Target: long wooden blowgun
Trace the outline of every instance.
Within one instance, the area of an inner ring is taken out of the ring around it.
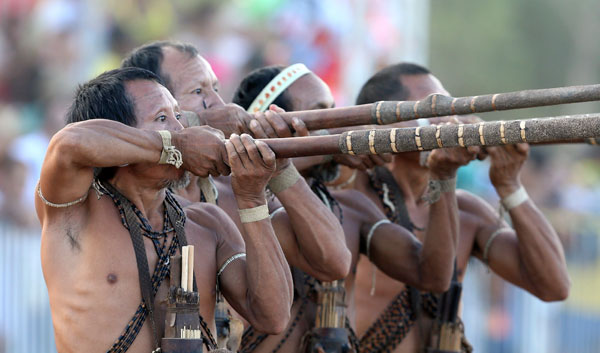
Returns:
[[[478,146],[495,146],[525,142],[535,144],[582,142],[597,144],[596,138],[600,136],[600,114],[577,115],[519,120],[484,122],[473,124],[439,125],[411,128],[378,129],[350,131],[335,135],[266,139],[261,140],[268,144],[278,158],[283,158],[344,153],[351,154],[376,154],[431,150],[440,148]]]
[[[313,130],[363,125],[384,125],[422,118],[427,118],[452,115],[460,115],[555,105],[592,101],[600,100],[600,84],[592,85],[576,86],[529,90],[473,96],[455,98],[439,94],[433,94],[420,101],[383,101],[369,104],[347,107],[282,113],[282,117],[291,125],[292,118],[297,117],[304,122],[309,130]]]

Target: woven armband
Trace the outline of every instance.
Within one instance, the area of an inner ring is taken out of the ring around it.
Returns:
[[[181,152],[174,147],[171,143],[171,133],[166,130],[156,131],[161,135],[163,146],[160,159],[158,164],[170,164],[178,168],[183,164]]]
[[[240,217],[242,223],[250,223],[260,221],[269,218],[269,212],[267,204],[259,206],[253,208],[243,209],[238,209]]]
[[[501,202],[505,209],[508,211],[520,205],[529,199],[529,197],[524,187],[522,185],[520,188],[511,194],[501,200]]]
[[[503,227],[494,231],[490,236],[486,242],[483,252],[483,261],[487,266],[489,262],[489,251],[491,247],[491,245],[495,238],[501,233],[507,231],[511,231],[512,229],[513,228]]]
[[[295,184],[301,177],[299,173],[295,167],[291,162],[290,165],[283,170],[278,176],[271,178],[268,184],[269,187],[274,194],[276,194],[285,190]]]
[[[384,224],[388,224],[393,223],[387,219],[382,219],[380,220],[374,224],[373,224],[368,233],[366,240],[366,254],[368,259],[370,260],[370,247],[372,239],[373,236],[376,229],[380,226]]]
[[[428,186],[427,193],[423,196],[423,200],[424,200],[430,204],[437,202],[441,198],[441,194],[447,192],[451,192],[455,190],[456,186],[456,176],[455,178],[443,180],[430,180]]]

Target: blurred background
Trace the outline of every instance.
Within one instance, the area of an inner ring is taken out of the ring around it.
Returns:
[[[507,0],[501,1],[447,0],[246,0],[0,0],[0,352],[55,352],[46,288],[40,268],[40,230],[33,206],[33,192],[49,139],[63,124],[63,117],[77,84],[118,66],[122,57],[134,47],[155,39],[175,39],[195,44],[210,63],[220,81],[223,98],[229,102],[235,87],[251,69],[272,64],[304,63],[330,85],[339,107],[352,104],[362,83],[380,68],[403,60],[428,66],[454,96],[459,96],[600,82],[600,2],[596,0]],[[583,146],[534,147],[522,177],[530,195],[551,220],[560,235],[566,251],[572,287],[568,301],[546,304],[498,279],[476,260],[471,265],[465,281],[463,314],[467,336],[478,352],[600,352],[600,148]],[[471,190],[498,205],[498,198],[489,182],[486,162],[476,162],[460,170],[459,186]],[[600,112],[599,103],[484,114],[483,118],[489,120],[595,112]]]

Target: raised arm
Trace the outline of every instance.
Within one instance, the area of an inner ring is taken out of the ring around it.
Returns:
[[[220,285],[225,297],[231,305],[259,331],[271,334],[277,334],[284,330],[289,320],[293,293],[293,285],[289,266],[273,230],[268,213],[264,191],[267,182],[275,168],[275,155],[263,142],[255,143],[249,135],[238,136],[233,133],[226,145],[232,170],[232,184],[242,221],[246,255],[245,261],[233,261],[230,268],[224,270],[220,277]],[[239,233],[233,222],[230,220],[224,223],[228,233]],[[227,260],[217,254],[221,261]]]
[[[351,254],[346,245],[343,230],[339,221],[331,211],[314,193],[288,160],[278,159],[278,174],[268,183],[283,208],[273,218],[273,226],[290,265],[297,267],[320,280],[328,281],[343,278],[347,275],[351,264]],[[292,133],[287,125],[278,114],[282,109],[272,106],[271,110],[264,113],[255,115],[255,119],[250,124],[250,129],[257,138],[276,137],[291,137]],[[299,120],[295,119],[295,129],[300,130]]]
[[[519,172],[527,157],[529,148],[527,144],[487,148],[491,159],[490,178],[500,198],[504,200],[512,198],[513,202],[509,202],[509,213],[513,228],[509,227],[506,222],[498,223],[499,216],[496,211],[482,200],[471,195],[465,197],[466,207],[480,219],[479,226],[476,236],[475,255],[488,263],[490,268],[499,275],[510,282],[525,289],[544,301],[564,300],[568,295],[570,284],[563,248],[559,238],[552,226],[531,199],[527,197],[519,178]]]
[[[375,229],[370,244],[370,258],[381,270],[392,277],[422,290],[437,292],[442,292],[448,289],[452,276],[458,240],[459,225],[458,220],[458,209],[455,192],[455,179],[458,167],[467,163],[475,157],[478,149],[457,148],[453,149],[437,150],[429,156],[428,163],[430,170],[430,187],[441,187],[441,192],[437,200],[433,199],[429,209],[429,216],[422,244],[410,233],[400,226],[393,224],[383,224]],[[362,233],[368,235],[372,225],[367,228],[361,228]]]
[[[155,131],[138,129],[115,121],[100,119],[96,119],[71,124],[59,131],[51,140],[43,165],[40,180],[40,186],[45,198],[52,203],[67,203],[80,198],[87,193],[93,180],[93,167],[111,167],[137,163],[159,163],[163,146],[161,136]],[[200,175],[212,172],[228,173],[228,167],[221,162],[225,153],[222,136],[216,130],[206,127],[197,127],[172,133],[172,143],[183,155],[183,168]]]

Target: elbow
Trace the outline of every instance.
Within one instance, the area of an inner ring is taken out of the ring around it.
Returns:
[[[281,314],[255,321],[249,323],[258,331],[270,335],[277,335],[283,333],[287,327],[289,323],[290,319],[290,310]]]
[[[342,249],[334,255],[329,257],[328,261],[325,261],[322,269],[313,275],[317,279],[321,281],[333,281],[343,279],[347,277],[350,271],[351,266],[352,262],[352,255],[350,251],[346,248]]]
[[[57,155],[57,162],[65,162],[69,160],[68,156],[72,156],[75,152],[79,151],[80,147],[81,139],[76,131],[76,128],[70,125],[69,125],[56,133],[52,138],[49,144],[48,149],[48,154]]]
[[[539,299],[546,302],[562,301],[567,299],[570,291],[571,283],[570,279],[567,277],[561,281],[557,281],[551,289],[545,291],[538,296]]]

